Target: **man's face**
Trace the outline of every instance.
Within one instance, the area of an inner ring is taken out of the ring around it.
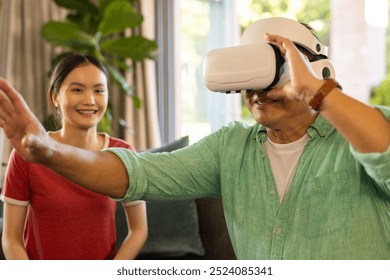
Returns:
[[[259,123],[271,129],[290,129],[299,123],[305,122],[305,119],[313,117],[313,112],[310,108],[304,101],[292,100],[285,97],[278,99],[272,99],[268,97],[267,92],[263,91],[250,90],[242,94],[247,107],[252,114],[257,123]],[[300,51],[311,61],[316,60],[316,58],[308,51],[302,47],[297,46]]]
[[[266,92],[258,91],[248,91],[242,95],[247,107],[252,114],[257,123],[259,123],[269,128],[277,130],[278,129],[288,129],[294,127],[298,123],[302,122],[306,118],[312,115],[312,113],[309,107],[305,102],[296,100],[291,100],[286,97],[279,99],[272,99],[268,97]]]

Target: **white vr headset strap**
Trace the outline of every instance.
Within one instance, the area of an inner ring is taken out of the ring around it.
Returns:
[[[335,78],[335,70],[333,64],[330,60],[326,59],[322,59],[316,61],[310,62],[307,60],[305,60],[306,64],[311,71],[313,75],[317,77],[318,79],[322,79]],[[274,87],[280,87],[286,84],[290,79],[288,63],[288,61],[285,61],[285,62],[282,67],[283,67],[279,80]]]
[[[335,78],[335,69],[333,63],[328,59],[322,59],[320,60],[314,61],[310,63],[311,68],[313,71],[313,73],[318,77],[316,78],[322,79]]]

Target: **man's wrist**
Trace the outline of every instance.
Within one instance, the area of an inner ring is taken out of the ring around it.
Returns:
[[[309,101],[309,104],[313,110],[318,111],[320,110],[323,101],[332,90],[341,86],[339,84],[336,80],[330,78],[330,79],[325,80],[325,81],[317,91],[312,96]]]

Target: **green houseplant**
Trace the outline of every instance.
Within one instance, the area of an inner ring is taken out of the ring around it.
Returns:
[[[387,75],[378,86],[374,88],[371,96],[370,103],[374,105],[383,105],[390,106],[390,75]]]
[[[131,97],[136,108],[141,107],[141,102],[134,92],[132,86],[125,80],[125,73],[132,73],[132,67],[129,61],[134,62],[146,59],[154,59],[154,55],[158,45],[153,41],[141,36],[135,34],[129,35],[127,31],[139,27],[143,21],[143,17],[134,7],[136,0],[100,0],[96,1],[84,0],[53,0],[59,6],[65,8],[69,11],[65,20],[61,21],[50,21],[44,24],[41,29],[42,37],[52,45],[63,47],[64,52],[54,59],[53,64],[69,53],[74,52],[84,53],[95,56],[106,65],[110,75],[110,79],[114,85],[118,86],[121,92]],[[111,109],[110,104],[104,119],[99,126],[101,130],[111,133]]]

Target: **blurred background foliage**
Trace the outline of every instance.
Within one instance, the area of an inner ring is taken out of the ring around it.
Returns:
[[[99,0],[95,1],[85,0],[52,0],[59,6],[68,10],[67,18],[62,21],[50,21],[44,24],[41,29],[42,37],[48,42],[56,47],[62,47],[62,52],[53,60],[52,65],[56,65],[59,60],[70,53],[81,53],[95,56],[106,66],[110,76],[111,87],[114,86],[118,87],[121,92],[131,97],[136,108],[141,108],[141,102],[134,91],[133,87],[127,82],[126,74],[132,74],[133,70],[133,63],[139,61],[146,59],[155,59],[157,45],[155,41],[148,39],[137,34],[136,29],[139,28],[143,21],[143,16],[136,10],[135,5],[138,0]],[[113,120],[113,105],[109,104],[107,111],[103,119],[99,125],[99,130],[112,134],[112,122],[115,121],[123,124],[124,119],[119,117],[117,120]],[[44,123],[49,130],[56,128],[51,115]]]

